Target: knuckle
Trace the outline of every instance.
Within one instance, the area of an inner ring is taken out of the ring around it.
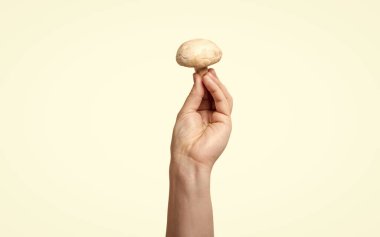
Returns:
[[[179,111],[176,116],[176,120],[179,120],[182,116],[182,111]]]

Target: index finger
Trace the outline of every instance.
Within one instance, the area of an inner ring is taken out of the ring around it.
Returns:
[[[220,87],[214,81],[210,76],[206,74],[203,78],[203,82],[206,88],[210,93],[214,99],[216,111],[228,116],[230,115],[231,111],[230,106],[228,102],[226,97]]]

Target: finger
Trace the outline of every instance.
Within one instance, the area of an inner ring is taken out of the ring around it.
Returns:
[[[204,97],[205,92],[204,88],[202,84],[202,79],[199,74],[194,73],[193,76],[194,82],[193,86],[180,111],[179,114],[182,114],[196,111],[199,107],[202,101],[203,95]]]
[[[214,102],[212,96],[211,96],[209,91],[205,88],[205,86],[201,81],[202,87],[203,91],[204,89],[204,94],[201,102],[197,110],[197,111],[206,110],[215,110]],[[193,79],[195,83],[195,75],[193,75]],[[200,75],[199,73],[196,74]]]
[[[214,109],[215,111],[214,102],[214,101],[209,91],[208,91],[203,83],[201,83],[202,85],[202,89],[204,90],[204,94],[202,100],[202,101],[198,109],[198,111],[201,110],[209,110]],[[198,73],[196,74],[200,75],[202,78],[202,75]]]
[[[227,99],[230,104],[232,110],[233,103],[233,99],[231,95],[227,89],[219,79],[214,69],[210,68],[212,69],[209,69],[209,73],[208,73],[211,78],[215,81],[222,90],[225,95]]]
[[[215,103],[215,107],[216,111],[224,114],[228,116],[230,115],[230,106],[222,90],[221,89],[214,81],[210,76],[206,75],[203,78],[203,82],[207,90],[209,91],[213,98]]]
[[[232,98],[232,97],[225,86],[223,84],[219,79],[217,75],[215,70],[212,68],[209,69],[210,75],[217,83],[221,88],[224,93],[225,93],[226,97],[228,97]]]
[[[214,102],[212,98],[212,97],[208,91],[204,86],[202,82],[202,86],[203,86],[205,91],[205,95],[203,96],[202,101],[197,111],[208,110],[215,110]]]
[[[230,106],[230,112],[232,112],[233,104],[233,99],[231,95],[227,89],[219,79],[216,74],[215,70],[210,68],[208,74],[221,89],[226,97],[228,102],[229,102]]]
[[[210,94],[205,87],[203,83],[201,83],[204,91],[205,91],[203,96],[203,100],[208,100],[209,97],[212,98]],[[199,73],[195,73],[193,75],[193,80],[195,84],[195,82],[196,74],[197,74],[202,77]]]

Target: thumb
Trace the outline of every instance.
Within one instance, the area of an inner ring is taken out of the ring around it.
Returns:
[[[185,114],[185,113],[197,111],[202,101],[205,92],[204,88],[202,84],[202,78],[196,73],[193,74],[194,83],[192,88],[181,109],[179,113],[180,114]]]

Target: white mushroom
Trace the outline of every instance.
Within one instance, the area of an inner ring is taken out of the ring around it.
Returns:
[[[187,67],[193,67],[198,74],[202,75],[207,73],[207,67],[220,61],[222,56],[222,52],[216,44],[211,41],[204,39],[194,39],[185,42],[180,46],[177,52],[176,56],[176,60],[179,65]]]

